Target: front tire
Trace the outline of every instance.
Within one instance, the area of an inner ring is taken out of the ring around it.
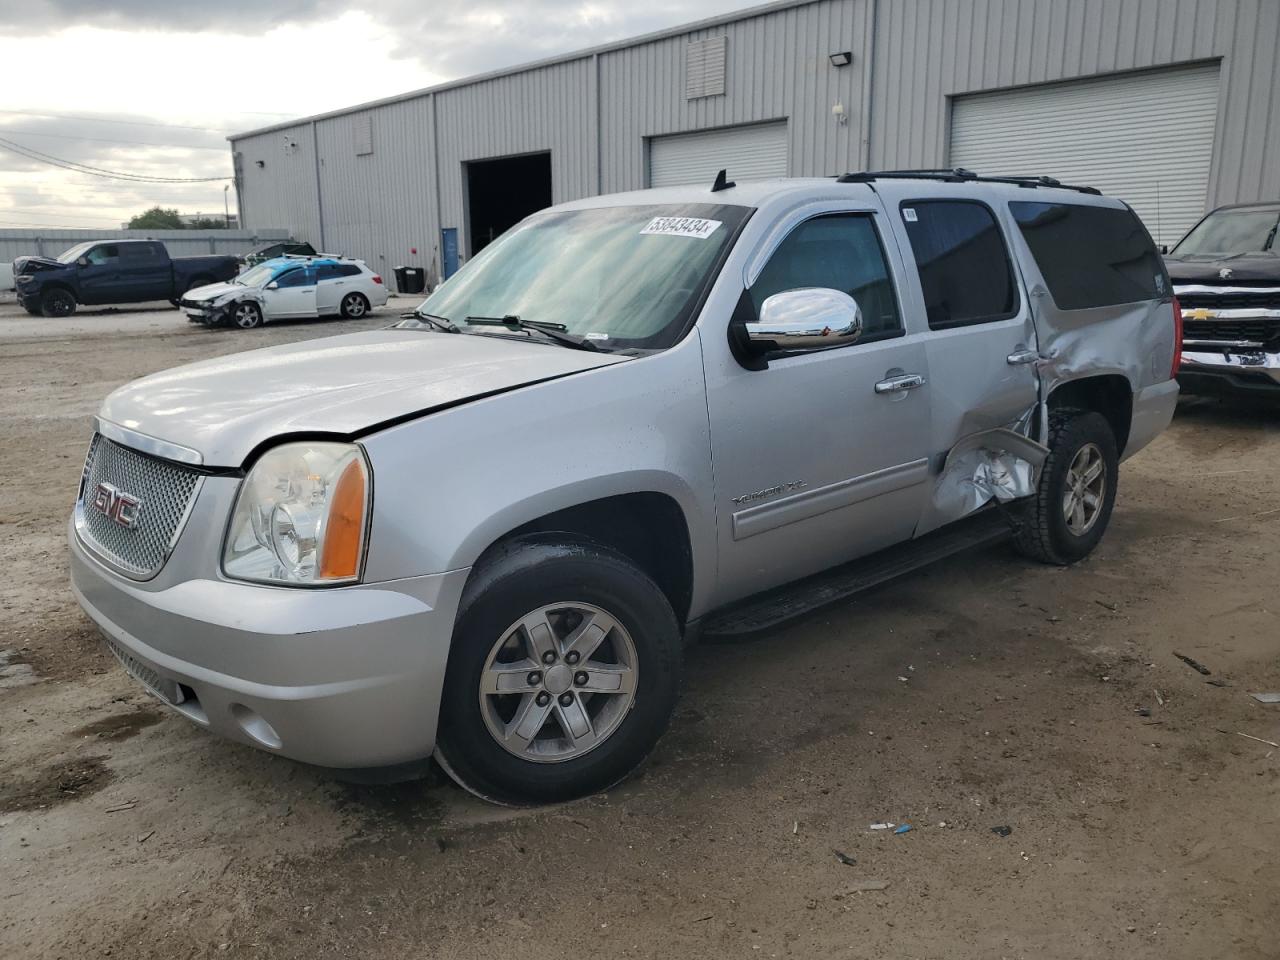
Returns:
[[[349,293],[342,300],[340,306],[341,316],[345,319],[359,319],[368,314],[370,307],[368,300],[360,293]]]
[[[681,665],[680,632],[671,606],[656,584],[625,557],[593,541],[551,534],[513,540],[472,573],[461,603],[443,691],[436,754],[441,766],[463,787],[487,800],[514,805],[564,801],[604,790],[629,774],[648,754],[667,725],[677,698]]]
[[[55,288],[44,293],[41,299],[41,311],[44,316],[50,318],[69,317],[75,313],[77,306],[77,302],[74,296],[67,290]]]
[[[263,314],[258,304],[251,302],[243,302],[234,305],[230,312],[230,320],[233,325],[241,329],[255,329],[263,324]]]
[[[1109,522],[1117,490],[1118,458],[1115,437],[1107,420],[1099,413],[1074,410],[1051,412],[1049,428],[1049,454],[1042,468],[1036,493],[1025,505],[1021,525],[1015,537],[1015,546],[1026,556],[1049,564],[1066,565],[1081,560],[1093,550],[1101,539]]]

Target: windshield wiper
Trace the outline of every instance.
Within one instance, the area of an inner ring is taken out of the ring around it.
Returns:
[[[445,333],[461,333],[460,329],[451,321],[447,318],[420,311],[416,311],[402,315],[402,319],[413,319],[427,324],[433,328]]]
[[[501,317],[467,316],[466,322],[478,325],[501,326],[513,329],[540,333],[549,339],[571,348],[595,352],[599,349],[593,342],[577,335],[567,333],[565,325],[552,322],[524,320],[514,314]]]

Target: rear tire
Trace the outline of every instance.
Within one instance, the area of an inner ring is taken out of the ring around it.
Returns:
[[[360,293],[350,293],[343,297],[340,306],[340,315],[346,319],[358,319],[367,315],[370,309],[369,301]]]
[[[1117,489],[1118,461],[1115,437],[1107,420],[1100,413],[1075,410],[1061,410],[1050,414],[1048,447],[1050,452],[1042,468],[1036,493],[1024,503],[1021,525],[1015,536],[1015,546],[1024,555],[1048,564],[1065,565],[1079,561],[1092,552],[1104,534],[1112,512]]]
[[[568,535],[545,534],[513,540],[472,573],[460,606],[442,696],[436,755],[442,767],[464,788],[487,800],[514,805],[564,801],[607,789],[629,774],[649,753],[668,723],[678,695],[682,650],[676,618],[662,590],[627,558],[602,545]]]
[[[56,288],[44,293],[41,299],[41,312],[45,317],[52,318],[68,317],[75,313],[77,306],[77,302],[74,296],[68,290]]]

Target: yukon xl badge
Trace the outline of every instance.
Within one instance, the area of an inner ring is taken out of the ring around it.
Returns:
[[[132,529],[137,526],[141,505],[140,500],[133,496],[120,490],[112,484],[100,481],[95,488],[93,499],[93,507],[109,519],[123,527]]]
[[[799,490],[807,487],[807,481],[797,480],[782,483],[769,488],[730,498],[735,505],[741,505],[776,496],[783,493]]]

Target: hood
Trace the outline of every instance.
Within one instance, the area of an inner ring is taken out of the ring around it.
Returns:
[[[390,329],[346,335],[262,349],[194,363],[137,380],[108,395],[100,414],[104,419],[138,432],[200,451],[205,466],[238,467],[257,446],[277,436],[300,433],[356,434],[378,424],[543,380],[624,361],[622,356],[573,350],[556,345],[487,336]]]
[[[1257,253],[1216,258],[1195,256],[1182,257],[1168,256],[1164,258],[1168,272],[1174,283],[1205,283],[1211,285],[1229,285],[1238,281],[1267,281],[1280,284],[1280,256],[1269,253]],[[1229,270],[1230,274],[1226,278],[1219,275],[1222,270]]]
[[[14,259],[13,268],[15,276],[34,273],[52,269],[65,269],[67,265],[61,263],[55,259],[38,256],[21,256]]]
[[[182,299],[197,302],[208,302],[215,301],[225,296],[238,294],[252,290],[256,292],[259,288],[228,282],[219,282],[189,289]]]

